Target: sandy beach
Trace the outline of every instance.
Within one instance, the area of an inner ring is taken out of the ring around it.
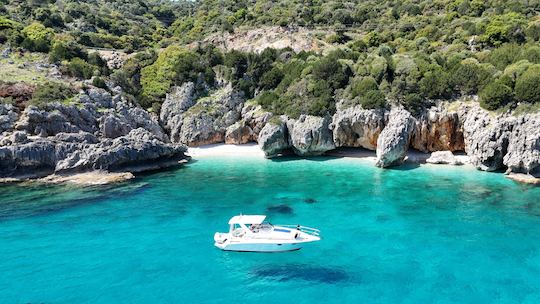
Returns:
[[[264,153],[256,143],[250,143],[248,144],[239,145],[225,144],[215,144],[188,148],[188,155],[194,158],[222,156],[247,157],[251,157],[264,158]],[[338,149],[330,151],[325,154],[326,156],[348,158],[376,163],[376,152],[370,150],[358,148],[338,148]],[[426,163],[426,160],[430,157],[431,153],[424,153],[414,150],[410,150],[407,154],[405,161],[424,165],[431,165]],[[455,158],[465,165],[469,164],[468,156],[463,153],[455,153]]]
[[[247,144],[240,145],[224,144],[216,144],[208,145],[197,147],[189,147],[187,154],[194,158],[206,157],[219,156],[227,156],[250,157],[255,157],[264,158],[264,153],[259,147],[256,143],[251,143]]]

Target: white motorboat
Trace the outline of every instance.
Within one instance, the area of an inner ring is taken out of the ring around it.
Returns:
[[[321,239],[319,235],[320,231],[313,228],[296,225],[273,225],[265,221],[266,216],[262,215],[239,215],[232,217],[229,221],[229,232],[225,233],[216,232],[214,236],[215,246],[223,250],[230,251],[259,252],[280,252],[298,250],[306,243],[318,241]]]

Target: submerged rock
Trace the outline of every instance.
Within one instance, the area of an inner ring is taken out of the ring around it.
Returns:
[[[409,112],[401,108],[393,108],[390,113],[390,117],[388,123],[380,135],[377,142],[377,148],[376,152],[377,156],[376,166],[383,168],[398,165],[402,163],[408,150],[413,128],[413,118]]]
[[[315,116],[303,115],[297,120],[288,120],[287,125],[290,144],[296,154],[302,156],[308,156],[321,155],[327,151],[335,149],[332,133],[329,127],[332,119],[328,116],[323,118]]]

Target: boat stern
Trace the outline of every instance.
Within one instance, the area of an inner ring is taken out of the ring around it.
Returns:
[[[214,245],[219,248],[221,249],[225,249],[229,239],[229,234],[227,233],[222,233],[216,232],[214,235],[214,241],[215,241]]]

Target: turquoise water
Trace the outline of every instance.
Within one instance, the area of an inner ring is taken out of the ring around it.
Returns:
[[[359,160],[322,158],[314,160],[289,159],[280,161],[220,157],[199,159],[183,168],[145,176],[131,182],[116,186],[79,188],[67,186],[2,186],[0,192],[0,303],[232,303],[236,301],[265,303],[540,303],[540,187],[521,186],[497,174],[484,173],[465,168],[426,166],[393,170],[381,170]],[[300,224],[321,228],[324,240],[296,252],[269,254],[223,252],[213,247],[214,231],[226,231],[228,218],[241,212],[267,214],[274,223]]]

